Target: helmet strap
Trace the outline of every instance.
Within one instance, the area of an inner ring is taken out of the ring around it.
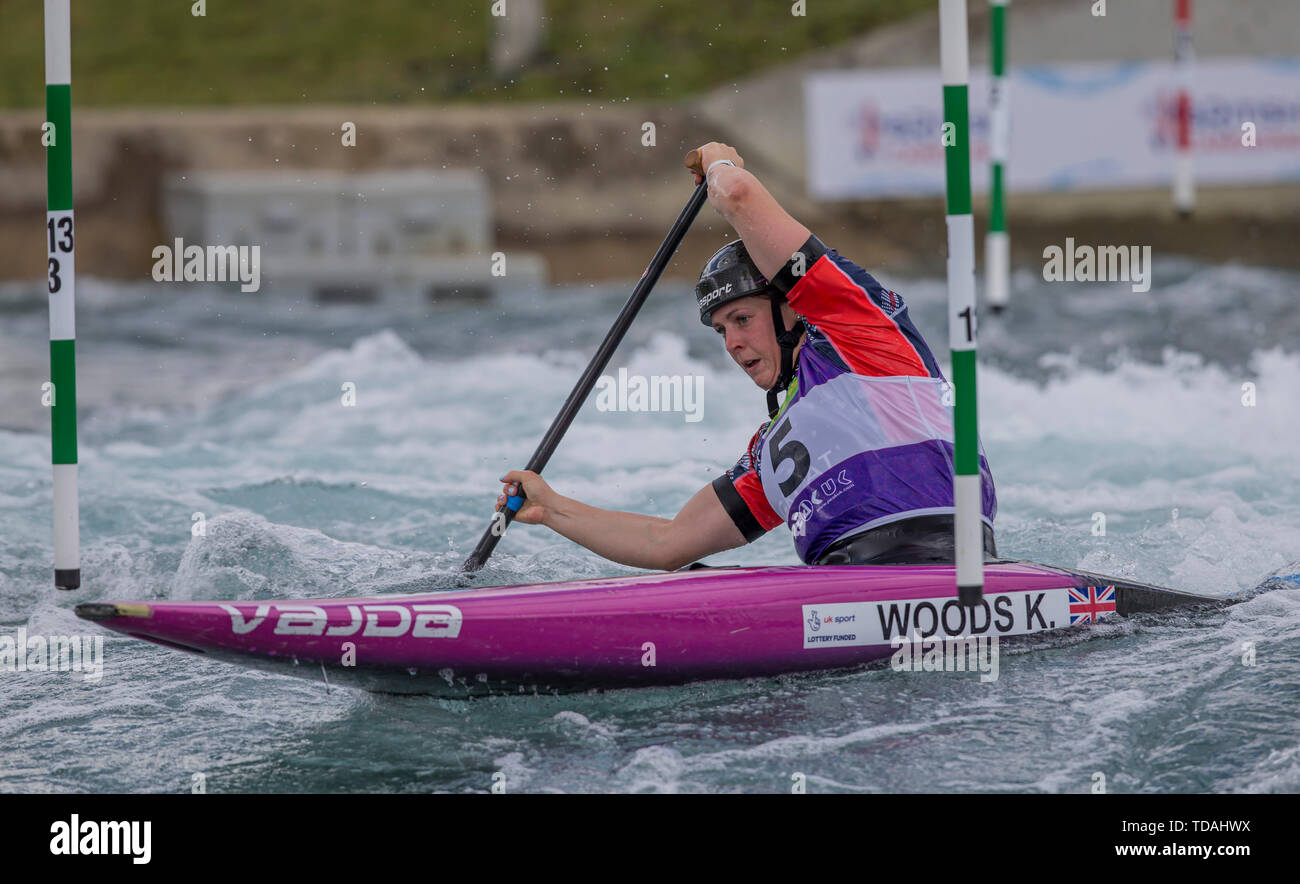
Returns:
[[[801,320],[796,322],[792,329],[786,329],[781,309],[784,298],[774,292],[770,298],[773,326],[777,342],[781,351],[781,366],[779,375],[773,387],[768,390],[767,399],[769,418],[774,418],[779,409],[778,394],[788,388],[794,377],[794,352],[805,330],[804,324]]]

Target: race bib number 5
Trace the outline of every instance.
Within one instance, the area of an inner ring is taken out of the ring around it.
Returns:
[[[768,442],[769,463],[774,477],[786,460],[795,462],[790,476],[780,482],[779,486],[783,496],[788,497],[799,487],[806,477],[810,467],[811,459],[808,450],[804,444],[795,439],[785,440],[793,428],[788,417],[781,426],[773,433]]]

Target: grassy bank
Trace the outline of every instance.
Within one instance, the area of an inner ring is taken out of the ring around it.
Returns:
[[[293,4],[207,2],[205,17],[192,16],[190,0],[132,0],[128,3],[72,2],[73,96],[78,106],[440,102],[588,98],[606,101],[678,99],[805,53],[839,44],[878,25],[936,7],[934,0],[805,0],[806,16],[793,16],[789,0],[546,0],[547,28],[542,58],[512,82],[496,80],[486,68],[487,46],[492,24],[489,0],[297,0]],[[0,0],[0,108],[41,107],[44,100],[42,3]]]

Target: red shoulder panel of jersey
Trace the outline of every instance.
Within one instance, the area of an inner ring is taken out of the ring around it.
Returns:
[[[900,296],[883,288],[877,281],[858,266],[831,250],[820,257],[788,293],[789,303],[796,312],[806,317],[821,329],[853,373],[869,376],[937,376],[937,364],[932,375],[921,349],[928,349],[906,314],[906,306]]]
[[[783,524],[784,520],[772,508],[765,495],[758,475],[755,471],[743,475],[738,479],[733,479],[733,484],[757,522],[766,531]]]
[[[772,508],[764,493],[758,471],[761,454],[760,441],[766,423],[753,435],[745,452],[734,466],[714,482],[714,487],[724,507],[747,540],[751,541],[785,521]]]

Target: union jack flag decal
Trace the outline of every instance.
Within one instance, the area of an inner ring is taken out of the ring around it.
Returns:
[[[1115,585],[1100,587],[1091,586],[1079,588],[1073,587],[1068,589],[1068,597],[1070,624],[1085,622],[1096,622],[1116,612]]]

